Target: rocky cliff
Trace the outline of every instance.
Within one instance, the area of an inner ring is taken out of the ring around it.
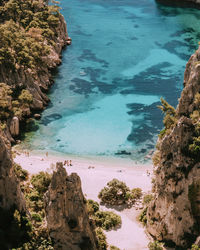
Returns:
[[[0,3],[0,43],[5,45],[0,51],[0,83],[5,85],[9,87],[12,94],[9,93],[10,103],[5,106],[5,99],[2,104],[0,95],[0,124],[4,129],[5,135],[11,140],[20,134],[20,122],[30,116],[34,113],[43,110],[49,101],[49,99],[46,94],[52,83],[51,70],[61,63],[61,52],[63,47],[70,43],[64,18],[60,13],[58,6],[48,6],[45,1],[39,0],[32,1],[30,0],[23,1],[17,0],[2,1]],[[31,96],[27,104],[27,94]],[[9,112],[5,115],[8,110]],[[0,92],[2,91],[0,87]]]
[[[81,250],[93,250],[97,249],[96,244],[96,238],[93,226],[89,220],[86,205],[86,201],[83,195],[81,187],[81,181],[78,175],[73,172],[69,177],[64,168],[62,163],[57,163],[57,171],[53,173],[52,181],[46,194],[45,200],[46,208],[45,206],[47,220],[47,224],[50,236],[54,244],[54,249]]]
[[[157,150],[154,155],[154,164],[156,165],[154,169],[155,177],[154,189],[155,193],[155,198],[150,204],[147,213],[148,222],[147,227],[149,233],[157,239],[166,242],[173,247],[178,246],[186,249],[193,243],[200,232],[200,143],[200,57],[200,49],[198,49],[191,57],[187,64],[184,76],[184,88],[177,108],[172,117],[167,107],[164,112],[168,112],[164,118],[164,122],[166,126],[159,137],[157,144]],[[173,122],[168,122],[173,120]]]
[[[18,181],[14,173],[11,154],[10,149],[10,144],[8,140],[2,137],[1,133],[0,136],[0,208],[8,210],[14,207],[20,211],[25,211],[25,201],[21,192],[20,186]]]
[[[155,1],[164,5],[173,6],[181,7],[185,7],[198,8],[199,10],[200,6],[200,0],[157,0]]]

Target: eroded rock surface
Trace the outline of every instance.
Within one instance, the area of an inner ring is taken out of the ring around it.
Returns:
[[[0,208],[9,210],[13,207],[14,207],[21,211],[25,211],[25,202],[22,194],[21,191],[19,183],[14,173],[10,149],[10,145],[8,141],[0,134]]]
[[[96,250],[96,238],[93,226],[89,219],[86,206],[86,202],[82,192],[81,185],[81,181],[78,175],[73,172],[69,177],[64,168],[62,163],[57,163],[57,171],[53,173],[53,175],[51,183],[45,197],[45,208],[47,220],[47,224],[51,239],[53,240],[55,249],[72,250]]]
[[[184,78],[184,88],[182,92],[176,112],[177,123],[162,137],[158,141],[157,146],[158,150],[157,152],[160,158],[158,163],[154,170],[155,174],[155,183],[154,187],[155,191],[155,198],[150,204],[147,213],[148,222],[147,223],[147,228],[150,234],[154,236],[156,239],[165,241],[169,244],[175,247],[175,245],[186,249],[194,243],[196,238],[200,233],[200,155],[191,153],[190,146],[193,142],[195,137],[199,137],[198,126],[200,119],[198,116],[193,120],[191,116],[193,112],[198,110],[197,103],[195,101],[195,97],[200,91],[200,49],[198,49],[194,55],[192,55],[186,67]]]

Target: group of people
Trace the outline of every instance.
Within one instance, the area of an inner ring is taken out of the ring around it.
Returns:
[[[66,166],[72,166],[72,160],[65,160],[63,165]]]
[[[29,151],[24,151],[25,156],[29,157],[30,154]]]

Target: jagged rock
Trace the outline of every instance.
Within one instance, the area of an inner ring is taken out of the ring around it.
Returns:
[[[200,6],[200,0],[156,0],[156,2],[166,5],[170,6],[183,7],[187,7],[198,8],[199,10]]]
[[[42,117],[41,116],[40,114],[34,114],[34,118],[38,120]]]
[[[147,212],[147,231],[158,240],[164,241],[174,246],[179,246],[186,250],[193,242],[194,244],[196,238],[200,233],[200,176],[200,163],[198,159],[195,159],[189,150],[189,145],[191,144],[196,133],[195,128],[195,124],[190,117],[191,113],[195,110],[194,96],[200,92],[200,64],[198,60],[200,49],[198,49],[194,55],[192,55],[186,67],[184,78],[184,88],[182,92],[176,112],[178,120],[174,128],[161,139],[158,140],[158,145],[160,157],[159,164],[154,168],[155,178],[155,184],[154,188],[155,192],[155,199],[151,202]]]
[[[57,163],[57,171],[53,173],[52,181],[47,192],[45,196],[45,208],[48,228],[50,236],[54,243],[54,249],[73,250],[93,250],[97,249],[96,246],[96,237],[94,232],[93,225],[90,223],[89,218],[87,213],[86,202],[82,192],[81,185],[81,181],[78,175],[74,173],[68,176],[64,168],[62,163]]]
[[[10,124],[10,132],[13,137],[14,135],[14,137],[19,135],[19,121],[18,117],[13,117]]]
[[[10,146],[9,142],[4,139],[0,133],[0,208],[9,210],[10,209],[14,206],[15,207],[20,211],[25,211],[25,202],[22,194],[21,191],[19,183],[14,173],[12,162],[11,154],[10,150]]]

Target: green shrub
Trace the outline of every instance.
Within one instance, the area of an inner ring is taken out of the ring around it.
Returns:
[[[199,157],[200,151],[200,136],[198,137],[194,137],[193,140],[193,144],[190,144],[189,146],[189,150],[194,156]]]
[[[160,108],[163,112],[163,113],[167,115],[168,114],[172,116],[175,116],[176,115],[176,111],[174,107],[170,105],[167,101],[162,98],[161,99],[161,105],[158,106],[158,108]]]
[[[23,169],[22,168],[21,166],[15,163],[14,164],[14,171],[18,179],[23,182],[23,181],[27,181],[28,179],[28,171],[27,171]]]
[[[110,246],[110,250],[121,250],[117,247],[112,245]]]
[[[200,114],[198,110],[194,110],[190,116],[190,118],[194,121],[192,122],[197,122],[199,120],[200,116]]]
[[[120,181],[116,179],[113,179],[113,180],[107,183],[107,187],[104,187],[100,192],[98,196],[102,203],[108,205],[119,205],[128,203],[128,202],[130,198],[130,190],[126,185],[125,183]]]
[[[194,104],[195,104],[197,109],[200,109],[200,93],[197,93],[195,96],[194,100]]]
[[[200,249],[197,245],[193,244],[191,250],[200,250]]]
[[[52,175],[46,172],[41,171],[41,172],[38,173],[40,174],[33,175],[31,179],[31,183],[36,190],[41,194],[43,194],[47,191],[49,184],[50,184]]]
[[[31,93],[27,90],[24,89],[20,92],[22,93],[18,96],[18,100],[23,104],[21,105],[27,105],[31,103],[32,103],[33,99],[32,94],[29,94]]]
[[[122,221],[120,216],[112,212],[108,211],[98,211],[95,213],[94,220],[97,227],[100,227],[106,230],[109,230],[117,227],[121,225]]]
[[[167,131],[167,129],[169,129],[174,126],[177,122],[177,118],[174,117],[174,116],[167,114],[166,114],[163,120],[164,125]]]
[[[134,200],[139,200],[142,196],[142,189],[140,188],[135,188],[131,190],[131,199]]]
[[[166,128],[165,128],[161,130],[158,136],[159,136],[160,139],[162,139],[166,133]]]
[[[107,246],[106,236],[101,228],[96,228],[95,230],[98,242],[97,243],[98,245],[98,249],[101,250],[107,250],[108,244]]]
[[[143,223],[143,225],[146,225],[147,221],[147,214],[146,216],[147,212],[147,207],[143,209],[139,216],[139,221]]]
[[[152,160],[154,166],[158,166],[160,163],[161,159],[161,155],[159,150],[156,150],[153,155]]]
[[[36,222],[42,222],[42,219],[39,213],[32,213],[31,215],[32,219]]]
[[[148,205],[153,198],[153,195],[152,194],[148,194],[144,196],[143,199],[143,203],[146,207]]]
[[[163,245],[157,241],[153,241],[155,242],[150,242],[148,245],[149,250],[163,250]]]
[[[87,206],[89,216],[90,215],[94,215],[98,210],[99,212],[99,204],[96,202],[90,199],[88,200],[87,201]]]

